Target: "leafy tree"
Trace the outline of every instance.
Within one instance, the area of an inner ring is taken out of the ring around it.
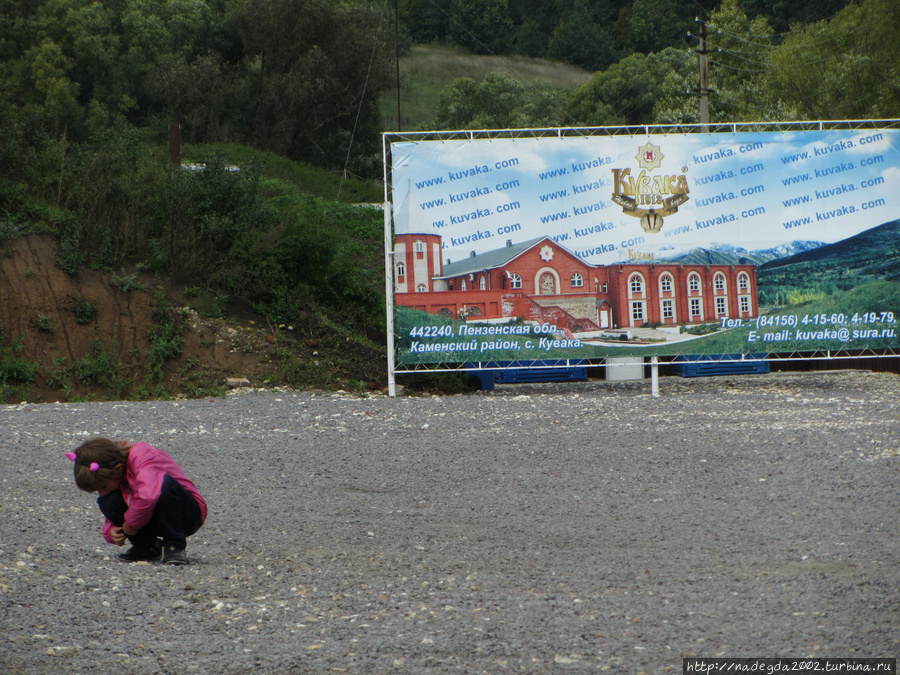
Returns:
[[[238,86],[238,126],[242,138],[257,147],[272,150],[293,158],[335,167],[343,166],[351,132],[361,124],[369,130],[378,124],[377,94],[391,83],[389,75],[393,56],[392,40],[377,40],[380,26],[386,32],[389,17],[359,3],[334,4],[327,0],[238,0],[232,9],[231,20],[244,45],[246,72]],[[381,152],[376,137],[370,134],[357,140],[358,156]]]
[[[451,0],[400,0],[398,4],[398,16],[410,34],[414,42],[420,43],[441,42],[446,40],[450,32]]]
[[[120,59],[121,37],[117,30],[117,15],[110,3],[94,2],[87,0],[46,0],[39,8],[36,21],[44,38],[42,42],[52,41],[69,60],[67,75],[79,85],[79,103],[84,106],[91,100],[117,109],[128,87],[124,65]]]
[[[515,25],[519,25],[532,21],[543,35],[548,36],[559,22],[561,14],[565,9],[560,2],[541,0],[508,0],[507,4],[510,18]]]
[[[527,19],[515,28],[513,50],[516,53],[532,57],[540,57],[545,56],[547,52],[548,38],[546,34],[542,32],[537,21],[532,19]]]
[[[691,72],[695,72],[696,62],[689,52],[670,47],[657,54],[632,54],[603,71],[595,73],[591,81],[575,89],[570,96],[566,109],[568,117],[576,125],[600,126],[609,125],[631,125],[652,123],[655,105],[665,93],[664,85],[673,73],[685,79]]]
[[[440,94],[437,114],[430,127],[436,129],[492,129],[554,126],[559,124],[563,108],[564,93],[537,82],[527,86],[515,79],[501,73],[491,73],[480,83],[471,78],[460,78]]]
[[[813,23],[831,17],[853,1],[851,0],[741,0],[741,7],[752,18],[765,18],[773,27],[776,32],[788,32],[793,25]]]
[[[236,68],[222,61],[219,54],[209,53],[190,60],[186,57],[172,54],[163,56],[147,74],[145,85],[146,94],[153,100],[152,109],[158,122],[154,124],[157,129],[165,128],[167,122],[176,121],[180,124],[182,140],[187,143],[226,141],[237,131],[233,119],[236,113],[236,92],[239,82]],[[153,124],[151,117],[147,122]]]
[[[450,37],[457,44],[464,47],[477,54],[500,54],[507,53],[513,43],[513,25],[508,13],[507,0],[453,0],[451,4],[451,14],[452,22],[450,30]]]
[[[88,122],[96,122],[123,114],[134,123],[145,124],[166,107],[167,87],[147,88],[160,66],[178,60],[188,64],[212,51],[217,16],[203,0],[174,0],[164,3],[141,0],[125,3],[114,0],[45,0],[39,3],[28,2],[18,14],[8,11],[0,12],[0,24],[14,27],[17,38],[2,41],[0,49],[6,58],[0,63],[0,77],[10,95],[6,102],[16,110],[31,110],[20,119],[41,119],[40,126],[54,134],[65,127],[68,138],[74,141],[84,140],[100,129],[87,127]]]
[[[770,56],[776,48],[771,28],[764,18],[758,17],[751,20],[740,7],[737,0],[723,0],[722,5],[710,14],[708,24],[708,64],[710,96],[709,113],[711,122],[724,122],[795,119],[797,114],[788,104],[770,99],[763,76]],[[695,65],[694,72],[687,77],[675,72],[671,73],[663,85],[663,95],[656,107],[654,116],[657,123],[699,123],[699,67]],[[695,46],[700,47],[695,29]],[[694,62],[698,64],[698,57],[692,54]]]
[[[551,57],[591,70],[601,70],[615,61],[617,56],[613,38],[609,29],[596,22],[588,8],[581,6],[571,12],[556,26],[548,46],[548,53]]]
[[[81,115],[81,85],[69,76],[72,61],[55,42],[45,41],[25,52],[15,65],[6,91],[11,94],[9,103],[20,106],[24,113],[46,121],[51,132],[56,134],[66,127],[77,128]]]
[[[16,58],[33,43],[32,35],[34,31],[34,17],[42,0],[0,0],[0,63],[7,62]]]
[[[850,4],[832,19],[794,29],[768,60],[766,79],[774,98],[795,102],[800,114],[810,119],[849,119],[894,117],[900,115],[900,5],[893,0],[863,0],[858,4]]]
[[[626,46],[633,52],[649,53],[673,46],[685,46],[685,35],[690,29],[700,9],[697,4],[674,2],[667,0],[634,0],[629,13],[629,28]]]
[[[547,56],[592,69],[601,69],[613,61],[617,50],[610,36],[622,6],[630,6],[631,0],[555,0],[551,3],[544,0],[508,0],[509,14],[515,26],[514,52],[532,56]]]

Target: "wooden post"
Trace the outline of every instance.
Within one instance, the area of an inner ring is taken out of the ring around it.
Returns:
[[[172,168],[180,168],[181,164],[181,148],[180,125],[176,122],[171,122],[169,128],[169,146],[170,164]]]

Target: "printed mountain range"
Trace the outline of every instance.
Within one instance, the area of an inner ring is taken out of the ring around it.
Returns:
[[[839,266],[861,277],[871,277],[900,280],[900,219],[875,227],[847,239],[831,244],[815,241],[795,241],[767,249],[751,251],[726,244],[717,244],[708,248],[696,248],[664,261],[682,264],[756,264],[764,271],[792,265],[814,266],[818,265]]]
[[[664,260],[666,263],[713,265],[750,264],[762,265],[771,261],[783,259],[818,249],[826,245],[822,242],[812,241],[793,241],[769,249],[750,251],[744,248],[726,244],[715,244],[707,248],[695,248]]]

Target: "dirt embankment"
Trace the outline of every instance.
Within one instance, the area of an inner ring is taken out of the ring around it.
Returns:
[[[21,362],[35,370],[29,382],[8,377],[0,400],[56,401],[128,397],[147,383],[151,350],[150,332],[155,323],[153,312],[157,294],[162,293],[184,330],[180,355],[165,362],[165,383],[167,393],[193,395],[224,385],[229,378],[246,380],[254,386],[262,386],[288,363],[290,367],[329,370],[328,378],[353,377],[365,382],[381,378],[386,369],[370,354],[355,355],[339,338],[312,326],[275,326],[249,311],[227,320],[200,315],[179,285],[133,268],[109,272],[84,268],[72,277],[55,265],[59,252],[57,242],[49,235],[29,235],[8,242],[0,260],[0,360]],[[336,366],[328,351],[340,348],[341,366]],[[118,387],[120,397],[110,393]]]

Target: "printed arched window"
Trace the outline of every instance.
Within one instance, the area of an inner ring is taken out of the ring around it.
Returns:
[[[405,264],[399,261],[396,266],[397,275],[398,279],[402,281],[406,275],[406,271]]]
[[[416,290],[418,292],[427,292],[427,288],[425,284],[421,284],[417,285]]]
[[[638,274],[633,274],[629,279],[629,284],[630,294],[633,296],[642,296],[643,294],[644,285],[643,278]]]
[[[727,289],[725,274],[719,272],[714,275],[714,288],[717,294],[725,294]]]
[[[422,240],[418,240],[414,242],[414,249],[417,259],[423,259],[425,252],[425,242]]]
[[[701,280],[699,274],[695,273],[691,273],[688,278],[687,282],[689,291],[694,293],[698,293],[701,288]]]
[[[522,277],[518,274],[514,273],[510,275],[511,287],[513,289],[522,289]]]
[[[487,289],[487,282],[486,277],[482,275],[479,280],[479,289],[483,291]]]
[[[667,274],[662,274],[659,280],[660,293],[664,294],[668,294],[672,293],[673,289],[673,279],[671,275]]]
[[[584,284],[583,276],[580,273],[576,272],[572,274],[571,283],[572,288],[582,288]]]
[[[748,274],[742,271],[738,276],[738,287],[741,292],[748,292],[750,288],[750,282]]]
[[[462,279],[460,283],[460,290],[462,291],[466,291],[467,289],[467,283],[465,279]]]

